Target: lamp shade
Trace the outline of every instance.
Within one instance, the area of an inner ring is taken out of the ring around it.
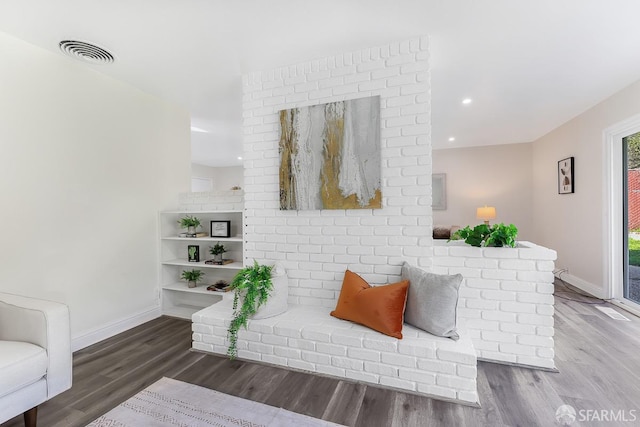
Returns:
[[[496,211],[495,207],[489,207],[485,205],[486,206],[477,208],[477,212],[476,215],[478,219],[481,219],[485,221],[496,218]]]

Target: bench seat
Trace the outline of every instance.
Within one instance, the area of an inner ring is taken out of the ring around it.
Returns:
[[[476,353],[469,335],[462,331],[459,341],[437,337],[406,324],[403,328],[403,340],[392,338],[360,325],[329,316],[331,309],[325,307],[301,305],[290,305],[288,311],[275,317],[249,321],[247,330],[241,329],[238,335],[238,358],[256,361],[389,387],[437,398],[478,406],[477,383],[477,364]],[[231,299],[226,296],[223,301],[201,310],[193,315],[193,349],[216,354],[226,355],[228,345],[227,330],[232,314]]]

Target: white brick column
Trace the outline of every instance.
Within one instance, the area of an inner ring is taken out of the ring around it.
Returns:
[[[246,230],[245,263],[251,263],[255,259],[264,262],[283,261],[290,278],[290,302],[310,305],[335,306],[344,272],[349,269],[361,275],[372,284],[384,284],[398,279],[403,260],[425,267],[430,267],[432,255],[430,89],[428,38],[424,37],[324,58],[243,76],[243,92]],[[381,96],[381,144],[383,208],[378,210],[342,210],[280,211],[278,174],[279,110],[377,95]]]

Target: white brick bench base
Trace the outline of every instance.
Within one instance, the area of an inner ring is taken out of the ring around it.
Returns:
[[[475,350],[468,334],[463,334],[459,341],[438,337],[404,324],[402,340],[386,336],[359,325],[329,316],[330,309],[322,307],[294,305],[286,313],[272,318],[249,321],[248,330],[241,329],[238,342],[238,358],[257,361],[410,391],[416,393],[469,404],[478,405],[477,382],[477,362]],[[228,344],[226,337],[231,313],[230,300],[226,300],[193,314],[193,349],[226,355]]]

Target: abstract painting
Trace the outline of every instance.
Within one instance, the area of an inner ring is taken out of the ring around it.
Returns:
[[[574,193],[574,157],[569,157],[558,162],[558,194],[569,194]]]
[[[446,174],[442,173],[432,174],[432,210],[446,210]]]
[[[370,209],[381,208],[380,111],[380,97],[376,96],[280,111],[281,136],[279,144],[280,166],[279,174],[280,188],[280,210],[354,209]]]

